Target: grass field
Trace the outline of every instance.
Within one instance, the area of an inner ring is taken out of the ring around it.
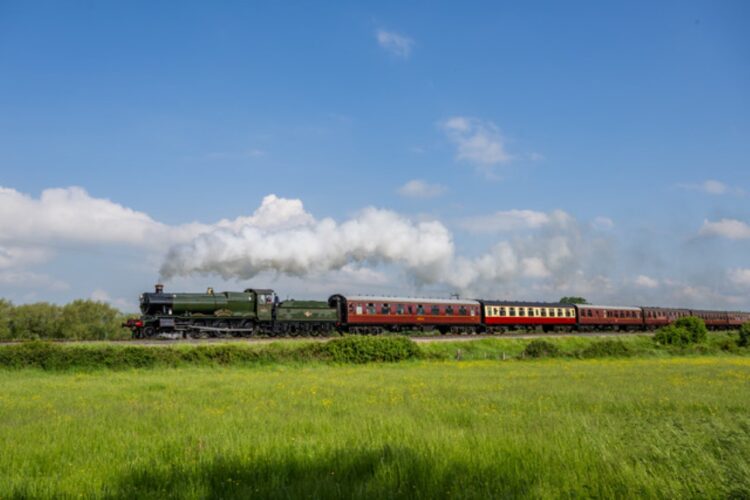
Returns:
[[[720,357],[603,360],[483,361],[416,361],[391,364],[228,367],[76,372],[0,371],[0,498],[70,496],[118,498],[213,497],[231,498],[362,497],[420,498],[509,496],[576,497],[748,497],[750,490],[750,359],[727,355]]]

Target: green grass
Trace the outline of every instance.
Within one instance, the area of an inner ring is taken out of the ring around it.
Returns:
[[[422,361],[360,365],[259,365],[248,367],[192,368],[78,372],[46,372],[39,370],[0,370],[0,497],[203,498],[323,498],[327,497],[412,498],[563,497],[746,498],[750,492],[750,358],[726,355],[701,357],[598,360],[553,359],[538,361]]]

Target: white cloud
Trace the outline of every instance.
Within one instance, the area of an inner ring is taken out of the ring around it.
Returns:
[[[405,59],[410,56],[414,43],[412,39],[406,36],[393,32],[380,29],[376,33],[376,38],[380,46],[394,55]]]
[[[602,216],[598,216],[593,220],[592,225],[595,229],[602,230],[609,230],[614,228],[614,224],[613,220],[607,217]]]
[[[746,239],[750,239],[750,225],[742,221],[734,219],[722,219],[716,222],[711,222],[705,220],[700,230],[699,234],[703,236],[719,236],[735,240]]]
[[[722,182],[717,180],[707,180],[700,183],[684,183],[676,185],[678,188],[689,191],[696,191],[712,195],[721,195],[730,194],[741,195],[745,192],[739,188],[733,188]]]
[[[51,253],[48,249],[38,247],[6,246],[0,245],[0,269],[5,269],[23,267],[29,265],[41,263],[49,260]]]
[[[750,288],[750,269],[746,268],[736,268],[728,271],[728,276],[731,282],[738,286]]]
[[[168,245],[170,239],[186,230],[187,226],[172,228],[155,221],[145,213],[136,211],[105,199],[91,197],[86,191],[78,187],[48,189],[43,191],[38,200],[12,189],[0,187],[0,243],[15,242],[24,242],[29,246],[38,243],[62,242],[92,244],[110,243],[149,246],[166,239]]]
[[[137,305],[135,301],[121,298],[113,299],[108,292],[102,289],[95,289],[90,295],[91,300],[98,302],[106,303],[122,311],[133,312],[137,310]]]
[[[450,141],[454,143],[457,147],[456,159],[470,163],[483,168],[487,171],[487,169],[498,164],[510,162],[513,158],[506,150],[505,141],[496,125],[492,122],[459,116],[454,116],[440,123],[440,127],[445,133]]]
[[[653,289],[659,287],[659,282],[655,279],[645,275],[640,275],[635,278],[634,283],[639,287]]]
[[[409,181],[400,187],[398,188],[398,192],[401,196],[409,198],[431,198],[439,196],[445,192],[445,187],[438,184],[430,184],[422,180],[416,179]]]
[[[461,227],[470,232],[477,233],[492,233],[514,231],[525,229],[536,229],[551,224],[564,225],[572,220],[571,216],[563,211],[559,210],[548,213],[530,210],[520,210],[514,209],[506,211],[499,211],[492,214],[481,216],[477,216],[466,219],[461,222]]]
[[[5,270],[0,272],[0,285],[14,289],[43,289],[46,291],[51,291],[56,292],[68,290],[71,287],[63,281],[54,278],[46,274],[26,271],[22,270]]]

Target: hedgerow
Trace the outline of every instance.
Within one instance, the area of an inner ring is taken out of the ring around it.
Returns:
[[[540,339],[535,339],[527,345],[523,352],[524,357],[538,358],[547,357],[554,357],[560,355],[560,350],[558,346],[548,341]]]
[[[591,344],[585,348],[580,353],[580,357],[585,358],[618,357],[624,357],[633,356],[633,350],[620,340],[615,340],[605,339]]]
[[[750,322],[745,322],[741,327],[739,331],[739,338],[738,345],[742,347],[746,347],[750,346]]]
[[[393,362],[416,358],[420,355],[419,347],[410,339],[403,337],[345,337],[325,342],[314,342],[294,345],[290,347],[272,344],[267,346],[255,347],[244,345],[209,345],[176,347],[164,346],[122,346],[100,345],[93,346],[67,345],[36,341],[0,346],[0,367],[13,368],[37,368],[46,370],[95,369],[101,368],[120,369],[185,366],[236,365],[260,363],[317,361],[343,363]]]

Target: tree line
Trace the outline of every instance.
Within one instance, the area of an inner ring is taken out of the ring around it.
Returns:
[[[4,299],[0,299],[0,340],[19,339],[56,339],[89,340],[123,339],[130,338],[130,332],[120,326],[127,316],[108,304],[89,300],[76,300],[63,306],[43,302],[20,305],[15,305]]]

